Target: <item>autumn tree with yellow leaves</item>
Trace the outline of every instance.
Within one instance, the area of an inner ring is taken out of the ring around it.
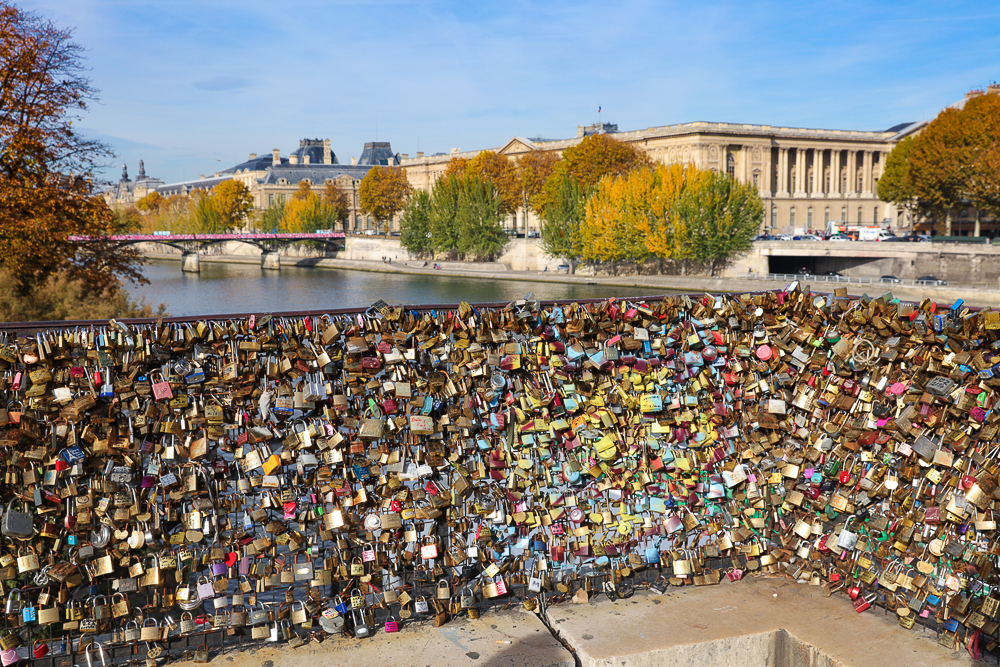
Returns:
[[[389,222],[395,214],[403,209],[412,192],[412,188],[407,179],[405,170],[398,167],[384,167],[376,165],[365,175],[360,184],[358,191],[360,208],[366,213],[372,215],[380,226]]]
[[[610,262],[613,270],[619,262],[642,263],[651,258],[670,263],[683,270],[696,269],[708,270],[714,275],[735,255],[748,249],[763,217],[763,207],[755,187],[738,182],[723,174],[675,164],[637,169],[620,176],[607,176],[600,181],[586,205],[578,243],[583,260],[598,263]]]

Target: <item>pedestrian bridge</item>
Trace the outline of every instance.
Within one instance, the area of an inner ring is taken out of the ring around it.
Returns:
[[[111,241],[121,246],[154,243],[165,245],[179,250],[182,254],[181,269],[187,272],[200,272],[200,252],[211,245],[231,242],[241,242],[255,246],[261,250],[261,269],[280,270],[280,250],[290,244],[301,242],[310,242],[319,243],[332,250],[343,250],[345,245],[345,234],[341,232],[316,232],[314,233],[271,233],[189,234],[151,234],[117,235],[108,237]],[[83,236],[71,236],[70,241],[87,242],[92,238]]]

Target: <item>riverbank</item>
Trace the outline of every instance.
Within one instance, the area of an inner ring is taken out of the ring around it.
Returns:
[[[430,276],[444,276],[497,281],[519,281],[537,283],[596,285],[649,288],[648,295],[682,292],[687,293],[710,292],[748,292],[781,289],[787,282],[761,279],[717,278],[702,276],[631,275],[621,276],[585,276],[543,271],[515,271],[503,264],[467,264],[456,262],[441,263],[442,268],[423,267],[423,262],[414,261],[386,263],[375,261],[321,257],[282,256],[281,261],[284,267],[304,267]],[[1000,291],[985,289],[981,286],[905,286],[844,284],[852,295],[867,293],[873,296],[891,291],[894,296],[904,300],[918,301],[929,297],[940,303],[950,303],[962,298],[967,305],[982,307],[1000,307]],[[201,262],[260,265],[259,255],[208,255],[201,256]],[[145,253],[148,258],[180,262],[180,255],[175,253]],[[818,283],[810,286],[816,292],[829,292],[837,285],[828,283]]]

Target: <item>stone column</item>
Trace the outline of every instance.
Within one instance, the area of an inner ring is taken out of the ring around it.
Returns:
[[[831,174],[829,195],[832,197],[839,196],[840,190],[841,151],[835,148],[831,153]]]
[[[868,150],[863,152],[862,191],[862,197],[866,197],[870,198],[872,195],[872,164],[873,152]]]
[[[849,150],[847,154],[847,185],[845,193],[845,196],[849,196],[857,191],[857,151]]]
[[[804,197],[806,193],[806,176],[805,157],[806,153],[805,149],[797,148],[796,151],[796,189],[794,195],[796,197]]]
[[[778,159],[778,173],[777,196],[788,196],[788,149],[780,147]]]

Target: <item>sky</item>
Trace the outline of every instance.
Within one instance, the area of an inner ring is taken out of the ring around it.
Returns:
[[[360,155],[365,141],[390,141],[395,152],[413,154],[500,148],[515,135],[558,139],[576,136],[576,126],[600,121],[614,123],[624,131],[697,120],[850,130],[882,130],[901,122],[929,119],[970,90],[1000,80],[1000,5],[995,2],[881,1],[649,2],[628,0],[589,2],[343,0],[264,2],[257,0],[20,0],[19,5],[73,30],[100,98],[81,119],[83,133],[109,143],[117,157],[104,174],[117,180],[123,162],[134,178],[141,157],[148,173],[169,183],[207,175],[278,147],[285,156],[304,138],[328,138],[341,163]]]

